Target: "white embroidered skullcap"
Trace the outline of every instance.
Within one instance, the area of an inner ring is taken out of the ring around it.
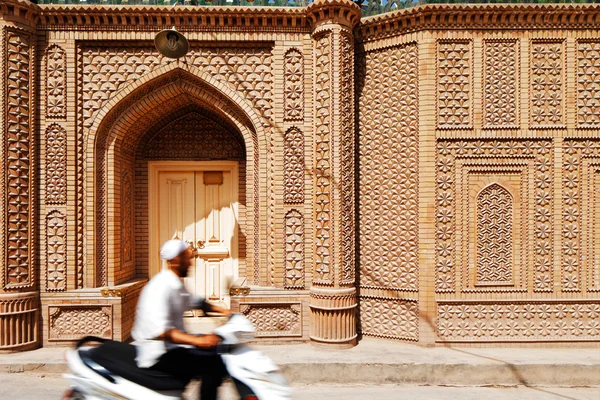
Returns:
[[[185,251],[190,245],[180,240],[167,240],[162,246],[160,252],[161,259],[169,261],[175,258]]]

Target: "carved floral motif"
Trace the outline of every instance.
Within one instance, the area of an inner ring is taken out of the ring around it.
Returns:
[[[514,40],[505,41],[491,40],[484,40],[484,99],[483,114],[485,127],[516,127],[518,119],[517,113],[518,68],[518,41]]]
[[[286,131],[284,139],[284,202],[290,204],[304,202],[304,182],[305,178],[304,149],[304,135],[302,131],[296,127],[292,127]]]
[[[304,243],[305,239],[304,234],[304,223],[302,214],[296,210],[290,210],[285,217],[285,276],[284,287],[288,289],[304,289]]]
[[[59,46],[55,44],[46,49],[46,115],[50,118],[66,118],[66,52]]]
[[[418,60],[416,43],[365,54],[365,64],[361,66],[358,76],[358,85],[363,85],[359,106],[359,130],[360,194],[359,199],[360,221],[360,243],[361,287],[417,291],[418,284]]]
[[[553,209],[552,200],[553,196],[552,183],[552,142],[545,140],[534,141],[526,140],[439,140],[438,145],[437,174],[436,241],[436,292],[455,292],[455,285],[456,255],[456,214],[457,210],[456,197],[456,162],[461,159],[506,159],[510,157],[519,159],[533,159],[535,167],[534,186],[534,212],[531,217],[534,228],[534,280],[533,285],[536,292],[552,291],[552,270],[553,248],[552,243]]]
[[[63,127],[56,124],[51,124],[46,130],[46,204],[66,204],[67,198],[67,134]]]
[[[284,336],[302,336],[301,323],[301,306],[298,302],[297,304],[277,304],[273,305],[261,304],[240,304],[240,312],[244,314],[254,325],[256,329],[256,337]]]
[[[97,336],[103,338],[112,339],[112,307],[108,306],[98,307],[87,307],[83,306],[79,307],[67,306],[64,307],[52,306],[49,309],[49,340],[77,340],[84,336]]]
[[[455,41],[440,41],[438,44],[438,89],[438,128],[468,128],[471,124],[471,96],[472,86],[471,79],[472,75],[471,66],[471,40],[457,40]]]
[[[297,49],[290,49],[285,53],[284,60],[284,121],[302,121],[304,109],[304,60],[301,52]]]
[[[563,68],[564,46],[563,41],[534,41],[531,46],[531,123],[533,127],[544,127],[548,126],[561,127],[564,123],[564,66]]]
[[[544,302],[524,303],[452,303],[438,304],[437,327],[439,338],[445,341],[512,341],[569,340],[583,340],[587,339],[598,340],[600,336],[600,304],[596,302],[585,303],[557,302]]]
[[[66,216],[61,212],[56,210],[49,213],[46,218],[46,278],[47,283],[46,287],[48,291],[65,291],[67,288],[67,253],[66,249],[67,239],[67,223]]]
[[[418,306],[416,301],[400,299],[388,299],[362,296],[360,300],[361,330],[364,335],[371,336],[394,339],[399,339],[417,341],[419,337],[418,322]]]
[[[5,288],[21,288],[33,285],[33,275],[30,250],[31,206],[32,168],[33,147],[30,122],[31,118],[30,97],[32,71],[31,68],[32,40],[29,34],[19,31],[5,30],[3,36],[6,61],[5,71],[6,75],[5,85],[5,123],[6,129],[4,147],[4,193],[7,226],[5,231],[7,258],[3,279]]]
[[[331,104],[331,73],[332,63],[331,59],[332,39],[332,33],[328,31],[314,41],[315,61],[315,162],[316,166],[315,177],[316,236],[315,241],[315,283],[330,285],[334,283],[331,269],[333,264],[331,257],[332,250],[331,245],[333,218],[331,210],[331,177],[332,173],[331,166]]]
[[[577,46],[577,122],[579,127],[596,127],[600,126],[600,42],[594,41],[578,41]]]
[[[513,240],[512,236],[513,222],[513,202],[511,194],[504,188],[497,184],[492,184],[481,191],[477,197],[477,284],[508,284],[512,283],[513,262],[512,257]]]

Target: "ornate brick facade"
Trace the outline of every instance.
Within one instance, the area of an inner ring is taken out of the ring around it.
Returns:
[[[232,297],[231,305],[256,323],[260,340],[310,340],[319,345],[349,347],[362,335],[424,343],[582,342],[600,340],[600,73],[599,5],[431,5],[365,18],[350,0],[317,1],[305,8],[241,7],[87,6],[37,5],[24,0],[6,0],[0,10],[2,87],[0,157],[0,326],[27,326],[0,336],[0,352],[69,343],[84,333],[127,340],[138,295],[150,271],[148,162],[173,160],[199,162],[226,160],[239,163],[238,274],[251,285],[249,294]],[[190,53],[176,61],[165,58],[150,44],[155,34],[168,25],[181,30],[191,42]]]

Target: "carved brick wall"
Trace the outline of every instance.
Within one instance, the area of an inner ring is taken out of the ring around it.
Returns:
[[[35,180],[35,142],[32,134],[33,110],[31,97],[34,92],[34,39],[25,31],[4,28],[2,32],[5,66],[4,64],[5,77],[3,115],[5,131],[3,135],[3,148],[2,204],[1,208],[6,225],[2,227],[4,231],[4,255],[5,267],[1,277],[3,290],[30,288],[35,285],[33,264],[34,226],[34,214],[35,194],[33,189]]]
[[[356,85],[361,96],[359,100],[359,167],[360,175],[358,208],[360,245],[359,252],[361,297],[360,302],[361,330],[366,335],[409,340],[418,340],[416,301],[383,296],[371,297],[368,291],[391,290],[401,293],[418,291],[418,180],[418,126],[418,51],[416,43],[409,43],[360,55]]]
[[[594,40],[578,39],[577,44],[577,121],[578,127],[585,128],[591,128],[600,126],[600,82],[598,82],[598,77],[600,73],[600,40]]]

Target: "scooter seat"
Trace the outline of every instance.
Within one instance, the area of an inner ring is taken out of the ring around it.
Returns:
[[[150,389],[155,390],[184,390],[188,382],[160,371],[144,368],[139,368],[135,361],[136,353],[136,349],[134,345],[124,343],[120,342],[107,340],[103,342],[100,346],[88,350],[80,349],[81,359],[92,369],[96,369],[94,363],[104,368],[112,375],[117,375],[125,379]],[[104,375],[106,372],[97,371],[99,374]]]

